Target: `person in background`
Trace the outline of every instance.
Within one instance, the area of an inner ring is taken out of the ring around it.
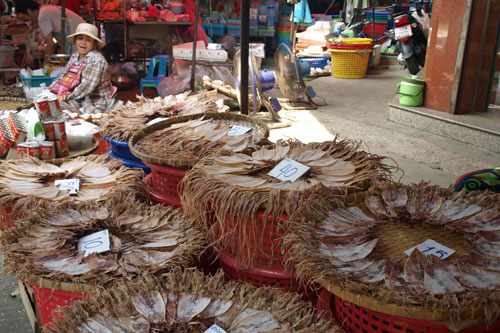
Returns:
[[[50,5],[43,5],[41,6],[33,0],[16,0],[15,5],[16,12],[19,18],[31,22],[33,30],[39,28],[45,39],[45,53],[50,54],[57,53],[57,47],[62,38],[61,33],[61,7]],[[67,23],[66,26],[66,34],[72,34],[75,32],[78,25],[85,22],[79,15],[70,10],[66,10]],[[63,53],[71,53],[71,47],[70,43],[66,43],[66,49],[59,51]]]
[[[90,97],[97,111],[105,111],[106,105],[108,100],[111,96],[111,89],[112,87],[108,70],[108,64],[104,57],[100,52],[105,43],[97,37],[98,30],[94,25],[86,23],[81,23],[77,28],[75,33],[68,36],[68,40],[76,46],[76,51],[71,56],[66,67],[66,73],[62,74],[50,87],[51,91],[59,96],[60,100],[75,100],[81,103],[86,97]]]

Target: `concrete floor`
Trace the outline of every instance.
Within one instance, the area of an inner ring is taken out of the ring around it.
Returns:
[[[386,69],[370,70],[366,78],[349,80],[330,77],[321,77],[307,84],[314,88],[318,96],[314,101],[327,104],[310,111],[279,111],[282,118],[292,124],[290,127],[272,130],[270,139],[275,140],[282,138],[296,138],[304,142],[322,141],[332,139],[336,133],[342,138],[361,140],[365,149],[373,153],[389,157],[388,163],[398,164],[402,171],[396,173],[394,178],[405,183],[418,182],[423,180],[446,187],[451,186],[459,176],[466,172],[483,168],[500,166],[500,154],[496,153],[410,127],[388,121],[388,103],[394,98],[397,84],[408,73],[397,66],[392,66]],[[0,333],[22,333],[31,331],[20,297],[11,297],[10,293],[17,287],[16,277],[0,274]],[[272,60],[267,58],[262,68],[272,67]],[[281,96],[276,88],[272,93]],[[0,256],[0,272],[2,269]]]

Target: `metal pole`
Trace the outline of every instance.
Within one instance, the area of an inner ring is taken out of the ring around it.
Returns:
[[[123,0],[123,20],[124,34],[124,38],[123,43],[124,47],[123,56],[125,61],[127,58],[127,37],[128,39],[127,33],[128,29],[126,17],[126,6],[125,8],[126,2],[127,1]]]
[[[61,45],[62,49],[61,53],[66,53],[66,47],[65,49],[66,43],[66,0],[62,0],[61,13]]]
[[[199,0],[196,0],[196,13],[195,18],[194,37],[193,46],[192,53],[193,51],[192,57],[191,78],[190,87],[191,91],[194,91],[195,87],[195,79],[196,59],[196,50],[198,33],[199,15],[200,5]]]
[[[295,6],[296,5],[292,4],[292,11],[290,33],[290,44],[289,44],[292,51],[293,53],[294,51],[293,47],[295,35],[294,34],[295,29],[294,27],[295,23],[294,18],[295,20]]]
[[[375,37],[375,0],[373,0],[372,3],[372,38],[374,41]]]
[[[240,75],[241,79],[240,86],[240,98],[241,102],[240,109],[242,114],[248,115],[248,97],[249,99],[248,90],[248,81],[249,59],[249,29],[250,21],[249,17],[250,7],[250,0],[242,0],[241,6],[241,37],[240,41],[241,43],[241,71]]]

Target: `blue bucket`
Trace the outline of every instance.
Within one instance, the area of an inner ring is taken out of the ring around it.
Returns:
[[[123,159],[117,156],[111,152],[110,157],[120,161],[125,166],[129,168],[137,168],[142,169],[145,173],[146,175],[150,174],[151,171],[149,167],[143,164],[143,163],[139,161],[139,162]]]
[[[261,83],[261,88],[263,92],[267,91],[272,90],[275,84],[275,77],[274,73],[266,70],[264,70],[259,72],[260,79]]]
[[[141,160],[133,155],[130,151],[129,147],[128,142],[118,141],[119,140],[110,139],[109,137],[105,137],[105,140],[111,144],[111,150],[113,154],[114,155],[119,159],[129,160],[130,161],[141,162]]]

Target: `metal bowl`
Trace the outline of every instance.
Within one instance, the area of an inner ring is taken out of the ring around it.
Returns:
[[[47,61],[52,62],[58,62],[56,63],[66,62],[68,61],[71,55],[69,54],[49,54],[51,55],[46,55],[46,57]]]
[[[125,75],[115,75],[111,77],[111,81],[113,85],[117,87],[120,90],[126,90],[131,89],[134,85],[134,80]]]

